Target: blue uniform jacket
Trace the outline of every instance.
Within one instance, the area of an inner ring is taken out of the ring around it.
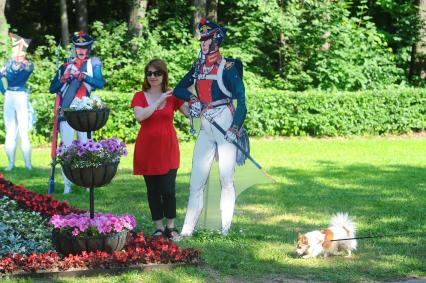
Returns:
[[[104,86],[104,82],[102,74],[102,65],[98,58],[94,57],[92,58],[93,76],[94,77],[86,76],[83,81],[87,83],[94,88],[93,89],[102,89]],[[62,87],[62,86],[67,83],[62,83],[60,79],[64,73],[66,68],[66,64],[63,64],[59,69],[59,75],[57,72],[51,82],[51,84],[49,90],[52,93],[58,93]]]
[[[224,68],[223,73],[223,82],[226,88],[232,95],[232,100],[237,100],[237,104],[236,109],[234,114],[232,126],[236,125],[240,129],[244,122],[246,116],[247,110],[245,100],[245,90],[243,82],[234,63],[230,68]],[[195,79],[194,75],[195,69],[195,62],[191,69],[181,80],[174,89],[173,94],[177,97],[185,101],[189,101],[192,94],[187,88],[194,84]],[[220,89],[218,85],[217,81],[213,81],[212,86],[212,94],[211,92],[212,101],[215,101],[228,98]]]
[[[1,79],[3,77],[5,77],[8,83],[8,90],[20,91],[24,91],[29,92],[25,85],[34,69],[34,65],[31,62],[27,61],[22,62],[18,62],[14,60],[9,60],[3,68],[3,72],[0,72],[0,91],[4,96],[6,90]]]

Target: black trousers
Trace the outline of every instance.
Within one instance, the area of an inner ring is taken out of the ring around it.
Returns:
[[[149,206],[151,213],[153,222],[165,218],[172,219],[176,217],[176,201],[175,184],[177,169],[171,169],[167,174],[161,175],[144,175],[144,179],[147,187],[147,194]]]

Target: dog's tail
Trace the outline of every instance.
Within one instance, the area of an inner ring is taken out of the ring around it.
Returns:
[[[329,224],[333,227],[340,227],[347,231],[348,233],[348,237],[355,237],[356,223],[352,220],[349,217],[347,213],[338,213],[334,215],[333,215],[331,219],[331,224]]]

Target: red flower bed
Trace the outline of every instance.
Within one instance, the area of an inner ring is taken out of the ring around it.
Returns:
[[[90,269],[97,268],[106,268],[127,267],[140,264],[153,263],[198,263],[199,250],[181,248],[169,240],[162,238],[154,240],[152,237],[145,238],[142,232],[130,237],[124,250],[115,252],[111,254],[99,251],[95,253],[92,252],[88,253],[84,252],[80,255],[70,255],[61,259],[58,253],[53,252],[41,254],[34,253],[30,255],[12,254],[0,260],[0,274],[8,274],[21,271],[33,272],[43,270],[49,270],[53,271],[80,268],[86,268]]]
[[[27,189],[21,185],[15,185],[9,181],[5,180],[3,175],[0,173],[0,196],[4,195],[16,201],[21,205],[29,209],[40,213],[45,216],[49,216],[50,217],[56,214],[65,215],[71,213],[82,213],[86,212],[86,211],[71,207],[67,202],[68,201],[61,202],[52,197],[48,195],[41,195],[31,191]]]
[[[110,254],[99,251],[95,253],[91,252],[90,253],[84,252],[80,255],[70,255],[62,258],[58,253],[54,252],[44,253],[40,254],[34,253],[30,255],[14,254],[9,255],[0,259],[0,276],[7,274],[12,274],[19,271],[33,272],[43,270],[66,270],[74,268],[103,268],[126,267],[134,265],[152,263],[160,263],[164,264],[173,263],[197,263],[199,260],[199,250],[195,250],[191,248],[184,249],[178,246],[173,242],[164,238],[159,238],[145,237],[143,232],[136,234],[131,234],[124,249]],[[70,207],[67,202],[60,202],[50,196],[42,195],[30,191],[21,185],[17,186],[10,182],[4,179],[4,175],[0,174],[0,196],[4,195],[16,201],[25,207],[49,217],[55,214],[65,215],[71,213],[82,213],[86,211]]]

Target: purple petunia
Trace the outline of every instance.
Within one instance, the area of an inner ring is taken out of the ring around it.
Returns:
[[[110,138],[112,139],[107,139],[96,142],[94,140],[90,139],[85,142],[74,140],[69,146],[65,146],[62,142],[57,150],[57,163],[64,165],[68,165],[74,168],[99,167],[105,164],[120,162],[121,156],[127,156],[128,152],[126,148],[126,144],[116,138]]]

